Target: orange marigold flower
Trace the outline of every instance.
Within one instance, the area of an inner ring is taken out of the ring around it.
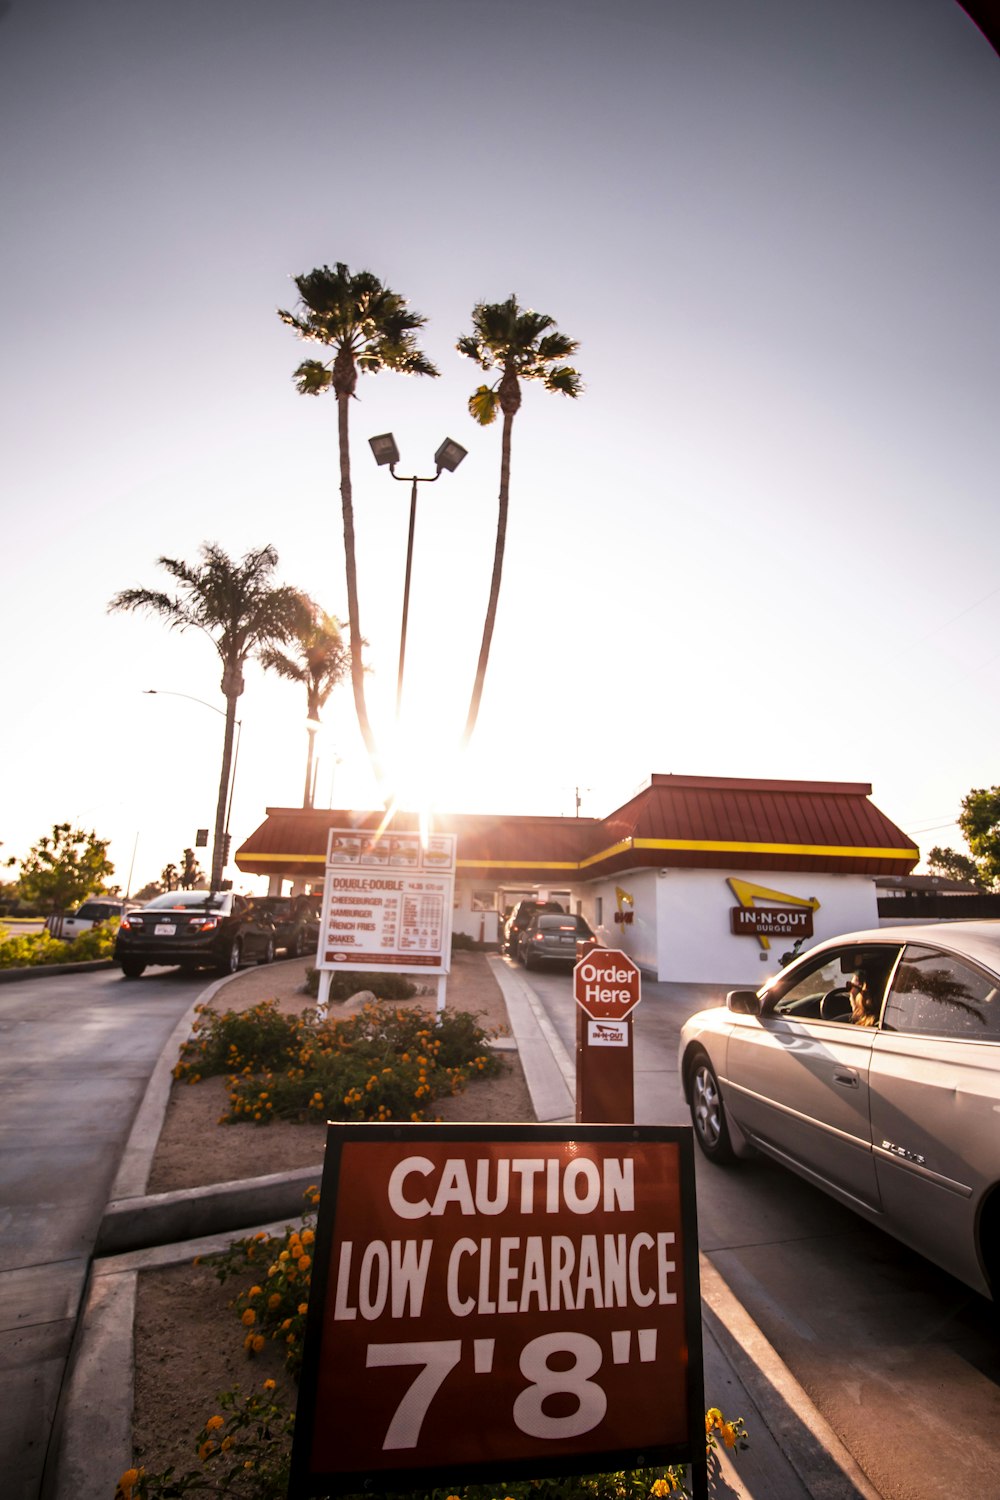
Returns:
[[[281,1297],[279,1293],[273,1293],[268,1299],[267,1305],[269,1310],[274,1310],[280,1305]]]
[[[313,1243],[315,1239],[315,1235],[313,1231],[307,1228],[303,1232],[301,1236],[301,1241],[305,1246]]]
[[[256,1285],[251,1287],[248,1293],[248,1297],[251,1298],[262,1295],[262,1288]]]
[[[224,1418],[220,1415],[214,1415],[208,1419],[205,1425],[206,1432],[212,1432],[221,1428],[224,1424]]]
[[[259,1353],[263,1351],[266,1341],[263,1335],[259,1334],[253,1337],[252,1344],[252,1352]]]
[[[224,1438],[220,1446],[222,1451],[226,1451],[232,1447],[234,1441],[233,1437],[230,1435]]]
[[[247,1327],[252,1326],[256,1320],[256,1314],[253,1309],[249,1308],[243,1312],[241,1322]]]
[[[274,1391],[276,1383],[273,1378],[267,1378],[262,1384],[262,1388],[266,1391]]]
[[[308,1270],[311,1264],[311,1257],[305,1254],[301,1254],[298,1260],[298,1268],[303,1271]]]
[[[203,1463],[207,1458],[215,1449],[215,1444],[212,1439],[208,1439],[199,1446],[198,1455]]]
[[[306,1315],[308,1308],[308,1304],[303,1302],[299,1304],[297,1310],[300,1315]]]

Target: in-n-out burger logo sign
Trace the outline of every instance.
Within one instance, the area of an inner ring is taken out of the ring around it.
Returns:
[[[740,905],[730,909],[730,926],[732,934],[754,936],[765,950],[769,948],[769,937],[776,936],[805,939],[813,935],[813,912],[819,909],[820,903],[814,896],[806,898],[764,887],[730,877],[727,882]],[[766,901],[768,906],[754,907],[755,900]]]

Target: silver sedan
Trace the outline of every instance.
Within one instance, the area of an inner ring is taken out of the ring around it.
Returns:
[[[880,928],[825,941],[806,952],[759,990],[730,991],[726,1005],[693,1014],[681,1031],[679,1067],[697,1141],[709,1160],[727,1165],[758,1150],[795,1171],[980,1292],[1000,1300],[1000,921],[976,921]]]

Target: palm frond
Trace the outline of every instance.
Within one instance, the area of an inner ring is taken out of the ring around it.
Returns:
[[[492,424],[496,417],[499,406],[499,396],[496,388],[483,385],[477,388],[469,398],[468,407],[470,414],[480,425],[485,426]]]
[[[543,377],[545,388],[575,398],[581,394],[584,388],[582,381],[578,372],[572,366],[556,366],[545,371]]]
[[[329,388],[333,380],[333,374],[327,366],[317,360],[308,360],[301,363],[294,372],[292,378],[300,394],[319,395]]]

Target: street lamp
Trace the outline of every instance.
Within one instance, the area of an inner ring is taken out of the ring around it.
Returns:
[[[443,440],[435,454],[436,471],[434,476],[401,476],[395,473],[395,467],[401,457],[392,432],[373,437],[368,440],[378,466],[388,465],[393,479],[411,483],[411,496],[398,669],[396,709],[397,720],[400,712],[404,669],[410,584],[418,483],[435,483],[444,469],[453,472],[466,456],[466,450],[458,443],[447,437]]]
[[[241,736],[242,720],[236,718],[235,723],[237,732],[229,783],[227,807],[222,850],[213,849],[213,866],[212,885],[213,891],[220,884],[223,871],[227,864],[230,845],[230,837],[229,830]],[[144,695],[176,696],[197,703],[226,718],[226,713],[215,705],[188,694],[169,690],[143,689]]]

